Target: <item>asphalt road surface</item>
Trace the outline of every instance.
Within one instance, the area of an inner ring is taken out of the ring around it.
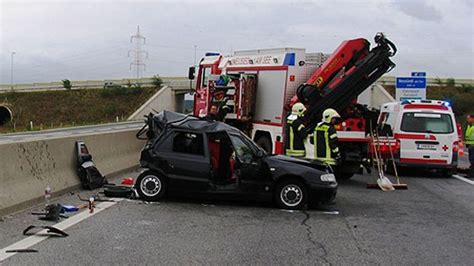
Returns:
[[[337,205],[302,211],[288,211],[276,209],[270,204],[205,201],[185,198],[173,198],[157,203],[147,204],[140,201],[124,200],[66,229],[70,236],[64,238],[50,237],[32,247],[39,252],[17,254],[0,262],[6,265],[34,264],[39,265],[60,264],[64,265],[87,264],[300,264],[343,264],[347,265],[380,264],[472,265],[474,258],[474,186],[461,180],[424,173],[423,176],[403,178],[409,189],[390,192],[364,188],[371,179],[371,175],[357,175],[352,180],[340,184]],[[28,214],[31,210],[26,210],[3,219],[0,223],[0,249],[24,239],[20,232],[30,224],[45,224]],[[63,203],[78,203],[76,195],[68,195],[57,200]],[[85,196],[88,192],[80,192]]]
[[[8,134],[0,134],[0,144],[24,141],[40,140],[52,138],[73,136],[78,135],[94,133],[103,133],[112,131],[116,131],[134,129],[139,129],[144,125],[144,121],[129,121],[131,122],[112,123],[87,126],[76,127],[55,129],[49,130],[29,132],[25,132]]]

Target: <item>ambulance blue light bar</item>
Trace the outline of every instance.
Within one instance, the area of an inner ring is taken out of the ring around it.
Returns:
[[[444,106],[449,107],[451,106],[451,103],[447,101],[444,101],[443,104]]]

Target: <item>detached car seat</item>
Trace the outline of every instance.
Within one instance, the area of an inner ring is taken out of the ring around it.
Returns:
[[[99,188],[103,186],[103,185],[107,183],[106,178],[100,173],[92,159],[92,155],[88,151],[87,147],[83,141],[76,141],[77,161],[77,173],[81,181],[82,187],[89,190]]]

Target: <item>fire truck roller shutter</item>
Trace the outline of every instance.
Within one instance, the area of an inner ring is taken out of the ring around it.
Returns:
[[[257,121],[278,123],[282,123],[281,119],[283,107],[283,103],[285,88],[287,72],[286,70],[272,70],[268,71],[259,71],[258,80],[258,87],[256,93],[256,107],[254,120]]]

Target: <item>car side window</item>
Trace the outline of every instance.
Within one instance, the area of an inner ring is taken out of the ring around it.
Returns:
[[[202,134],[197,133],[183,132],[175,132],[173,139],[173,152],[183,153],[195,155],[204,155],[203,138]]]
[[[241,138],[234,135],[230,135],[230,138],[236,154],[236,157],[243,163],[244,163],[248,164],[252,162],[253,158],[253,154],[252,150]]]

